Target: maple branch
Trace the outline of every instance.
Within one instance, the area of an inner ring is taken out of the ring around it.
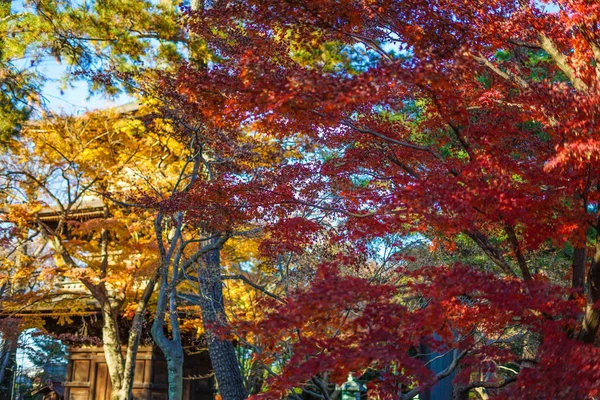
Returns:
[[[105,279],[107,275],[108,266],[109,260],[109,252],[108,248],[109,244],[109,232],[104,226],[101,231],[101,279]],[[103,218],[109,218],[109,213],[108,206],[104,203],[103,210]]]
[[[465,392],[475,388],[480,388],[478,387],[489,389],[498,389],[508,385],[517,381],[517,376],[512,376],[501,381],[493,382],[478,381],[476,382],[470,383],[461,389]]]
[[[355,213],[345,210],[338,208],[326,206],[323,206],[313,203],[297,199],[292,199],[294,200],[282,201],[281,200],[280,204],[299,204],[318,209],[324,211],[330,211],[335,213],[339,213],[344,215],[359,218],[370,217],[378,214],[374,211],[362,214]]]
[[[211,239],[215,239],[219,237],[219,235],[215,235],[208,237],[204,237],[192,239],[189,239],[182,242],[182,246],[186,246],[193,243],[199,243],[204,242]]]
[[[472,153],[470,144],[464,139],[460,133],[460,129],[459,126],[455,126],[452,122],[447,122],[447,124],[450,128],[450,129],[454,134],[461,145],[463,149],[467,154],[470,161],[474,158]]]
[[[567,56],[560,51],[553,40],[544,32],[540,31],[537,31],[537,35],[539,42],[539,47],[545,51],[553,60],[557,66],[567,77],[571,82],[574,88],[579,91],[584,91],[588,89],[587,85],[581,79],[577,77],[574,69],[569,65]],[[526,0],[519,0],[520,5],[525,10],[531,12],[531,8],[529,4]]]
[[[302,387],[301,390],[306,393],[310,395],[314,396],[321,399],[325,399],[325,396],[316,392],[311,390],[304,387]]]
[[[265,287],[257,284],[253,282],[245,276],[240,274],[235,275],[221,275],[221,280],[240,280],[244,282],[255,289],[276,300],[284,304],[286,303],[282,298],[266,289]]]
[[[455,349],[451,349],[447,351],[448,352],[438,354],[437,356],[430,359],[424,364],[426,366],[439,359],[443,358],[447,355],[454,351],[455,351]],[[435,353],[434,351],[433,353],[419,354],[420,356],[436,354]]]
[[[99,195],[105,198],[118,205],[120,205],[124,207],[135,208],[148,209],[152,209],[152,207],[145,205],[137,203],[130,203],[119,200],[118,200],[110,195],[110,193],[104,192],[103,192],[96,190],[90,189],[91,192]]]
[[[395,164],[408,174],[413,177],[418,179],[421,177],[419,173],[415,170],[407,165],[398,160],[397,158],[385,153],[383,153],[385,157],[393,163]]]
[[[56,202],[58,207],[63,213],[66,211],[64,206],[58,197],[47,188],[46,185],[37,178],[31,174],[27,172],[23,171],[8,171],[4,173],[7,175],[22,175],[30,179],[37,184],[39,188],[43,191],[51,198]]]
[[[366,46],[370,48],[376,52],[381,56],[387,59],[388,61],[393,63],[395,61],[388,53],[383,50],[375,40],[359,34],[348,32],[342,32],[342,33],[355,39]]]
[[[597,78],[600,78],[600,45],[597,39],[598,39],[596,35],[591,33],[590,32],[585,24],[582,23],[577,25],[583,37],[591,48],[593,56],[595,63],[595,67]]]
[[[542,48],[538,43],[528,42],[522,40],[516,39],[507,39],[508,43],[521,47],[524,47],[536,50],[541,50]]]
[[[331,400],[330,396],[327,389],[325,385],[320,379],[316,377],[312,377],[311,379],[323,394],[324,398],[327,400]]]
[[[233,231],[231,234],[232,238],[233,236],[240,237],[257,237],[256,235],[263,233],[264,229],[264,227],[258,227],[256,228],[251,229],[244,231]]]
[[[181,168],[180,173],[171,193],[171,195],[175,195],[179,186],[183,181],[185,171],[187,167],[191,162],[191,158],[188,158],[185,163]],[[195,170],[196,166],[197,160],[195,160],[193,170]]]
[[[202,156],[202,149],[200,149],[192,156],[188,157],[185,163],[181,168],[179,176],[176,182],[172,191],[172,196],[176,193],[179,186],[183,181],[185,171],[190,163],[193,161],[192,171],[190,180],[186,186],[181,192],[184,193],[188,192],[198,178],[198,175],[200,162],[204,160]]]
[[[506,80],[514,83],[523,89],[529,88],[529,84],[522,78],[509,70],[503,71],[481,54],[477,55],[471,54],[474,59],[491,70],[496,74]]]
[[[549,54],[557,66],[567,77],[573,85],[574,88],[579,91],[586,91],[588,88],[584,81],[577,77],[576,72],[569,64],[567,56],[560,51],[553,40],[543,32],[538,32],[539,43],[541,48]]]
[[[525,281],[533,280],[530,272],[525,258],[521,250],[521,246],[519,242],[514,229],[511,225],[507,224],[505,228],[510,243],[516,258],[522,274]]]
[[[409,142],[402,141],[392,138],[365,126],[361,127],[358,126],[349,120],[344,118],[341,123],[361,133],[365,134],[369,134],[398,145],[416,150],[423,151],[431,154],[438,159],[443,160],[443,157],[428,147],[414,144]]]
[[[191,266],[194,263],[203,255],[208,252],[214,250],[220,250],[230,237],[230,233],[224,233],[217,241],[210,245],[204,246],[191,256],[183,263],[182,268],[183,271],[187,271]]]
[[[42,233],[43,237],[50,242],[55,251],[60,255],[62,259],[70,268],[75,269],[80,268],[75,261],[60,239],[54,234],[52,238],[43,232]],[[89,290],[93,297],[97,299],[101,304],[108,305],[110,304],[104,285],[96,285],[90,280],[84,277],[78,277],[82,284]]]
[[[162,238],[163,227],[162,226],[162,221],[164,217],[163,213],[159,211],[155,219],[154,223],[156,239],[157,239],[157,244],[162,263],[166,259],[167,253],[164,242]]]
[[[77,180],[76,191],[75,189],[74,198],[68,204],[67,211],[70,211],[71,207],[89,190],[91,191],[91,187],[100,179],[97,177],[93,179],[88,183],[89,184],[82,186],[84,187],[79,188],[80,182],[81,181]]]
[[[40,231],[35,231],[32,235],[28,237],[24,240],[17,241],[13,247],[6,253],[1,256],[5,259],[8,259],[23,246],[28,243],[31,243],[35,237],[37,237],[40,233]]]
[[[58,154],[68,163],[69,167],[71,167],[74,163],[74,161],[69,158],[62,152],[52,143],[48,141],[44,141],[43,143],[46,147],[47,146],[53,150]]]
[[[474,231],[466,231],[465,234],[471,238],[490,258],[493,262],[497,265],[508,275],[513,277],[517,277],[516,273],[513,270],[509,264],[507,263],[502,254],[490,241],[482,232],[477,229],[472,230]]]
[[[428,153],[440,161],[445,165],[445,160],[443,156],[432,149],[430,147],[418,145],[412,143],[399,140],[392,138],[365,126],[361,127],[358,126],[349,120],[347,119],[342,119],[341,123],[361,133],[368,134],[372,135],[387,141],[401,146]],[[448,167],[448,171],[455,177],[460,174],[454,168]]]

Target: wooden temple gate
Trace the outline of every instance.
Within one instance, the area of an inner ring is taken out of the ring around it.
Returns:
[[[98,346],[69,347],[67,371],[63,385],[65,400],[109,400],[111,396],[111,385],[103,348]],[[160,350],[156,346],[141,345],[138,352],[136,363],[133,388],[133,400],[167,399],[168,386],[166,361]],[[214,398],[216,393],[210,360],[207,350],[184,355],[184,386],[183,400],[209,400]],[[64,216],[64,210],[56,207],[47,207],[38,213],[39,220],[49,227],[54,228],[63,217],[80,222],[95,218],[105,218],[103,203],[100,198],[87,196],[69,210],[68,216]],[[18,314],[0,310],[0,318],[7,316],[14,317],[36,315],[46,321],[46,329],[53,334],[67,333],[72,335],[76,329],[57,324],[55,320],[56,312],[55,306],[63,300],[58,296],[42,305],[37,305]],[[72,318],[79,323],[72,324],[76,326],[87,325],[91,330],[86,336],[101,338],[101,316],[98,305],[91,297],[86,311]],[[85,289],[81,283],[75,280],[64,279],[54,284],[59,288],[86,294]],[[121,112],[128,113],[137,109],[137,104],[125,109]],[[145,332],[144,344],[151,343],[149,332]],[[124,336],[123,343],[128,343]],[[124,328],[128,323],[124,320]]]
[[[60,400],[110,400],[112,394],[110,378],[102,346],[94,345],[68,347],[67,370],[63,382],[56,382],[57,386],[62,383],[61,390],[51,394]],[[47,302],[17,313],[5,313],[0,311],[0,318],[7,316],[18,317],[29,317],[34,316],[45,321],[44,326],[47,331],[58,335],[62,334],[75,335],[81,326],[86,326],[86,336],[99,339],[102,335],[102,317],[98,305],[92,298],[87,305],[90,309],[75,312],[65,309],[59,296]],[[142,333],[142,343],[139,347],[136,362],[132,394],[134,400],[167,400],[168,380],[167,363],[159,348],[148,344],[153,342],[145,329]],[[199,352],[195,331],[192,338],[185,334],[183,338],[185,348],[195,349],[191,354],[184,354],[183,387],[183,400],[213,400],[216,394],[215,381],[207,349]],[[85,293],[83,286],[80,282],[66,279],[55,283],[60,288]],[[68,324],[60,324],[57,319],[63,314],[68,315],[72,322]],[[121,319],[123,335],[128,331],[129,320]],[[94,216],[97,211],[87,205],[85,217]],[[55,215],[41,214],[41,218],[51,222]],[[121,337],[122,343],[127,343],[127,336]]]

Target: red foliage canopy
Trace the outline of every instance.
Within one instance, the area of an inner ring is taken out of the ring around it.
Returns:
[[[598,394],[596,348],[573,339],[580,330],[579,338],[593,343],[599,325],[600,247],[596,248],[590,267],[588,300],[581,330],[574,322],[580,308],[565,300],[567,292],[533,276],[528,258],[547,242],[583,249],[584,256],[573,260],[573,274],[583,276],[588,227],[598,234],[599,161],[598,123],[599,119],[600,39],[596,1],[506,1],[407,0],[307,1],[246,0],[216,3],[208,10],[188,15],[191,28],[204,39],[215,56],[208,69],[183,66],[168,87],[188,101],[190,111],[222,130],[233,132],[243,128],[283,140],[309,140],[313,155],[309,161],[292,163],[245,181],[251,190],[247,200],[257,205],[253,217],[265,218],[267,199],[274,218],[286,219],[291,204],[334,213],[343,223],[341,240],[364,241],[393,234],[419,231],[443,242],[464,233],[497,265],[500,276],[484,274],[462,266],[402,273],[411,281],[411,291],[427,304],[413,309],[396,300],[397,289],[339,275],[326,265],[311,289],[297,295],[268,319],[272,340],[266,342],[265,352],[277,352],[275,339],[310,324],[311,334],[298,336],[287,369],[273,381],[273,394],[301,384],[316,374],[330,373],[335,381],[351,371],[374,366],[383,370],[396,364],[395,377],[383,380],[386,393],[399,396],[398,385],[427,384],[425,364],[408,355],[423,339],[440,336],[433,349],[456,349],[464,388],[509,386],[499,394],[522,398],[587,398]],[[517,375],[488,373],[494,366],[518,361],[519,355],[490,338],[517,327],[540,339],[530,367],[522,366]],[[296,250],[301,233],[313,227],[289,218],[287,227],[279,224],[280,240]],[[359,316],[343,323],[345,333],[336,336],[335,320],[345,316],[350,302]],[[472,383],[474,367],[485,381]],[[265,325],[251,328],[265,335]]]

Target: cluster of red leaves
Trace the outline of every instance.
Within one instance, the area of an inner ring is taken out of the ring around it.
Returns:
[[[301,254],[313,241],[313,237],[321,228],[316,222],[306,219],[298,217],[283,219],[268,227],[268,238],[262,241],[260,247],[261,253],[268,255],[284,254],[289,252]]]
[[[258,220],[273,227],[269,252],[301,250],[317,227],[286,218],[305,207],[332,213],[339,220],[338,240],[363,243],[370,239],[416,231],[434,233],[445,242],[460,233],[469,235],[507,274],[518,276],[498,259],[514,259],[526,271],[524,253],[536,251],[545,243],[581,245],[596,216],[588,211],[600,201],[598,120],[600,116],[597,4],[592,1],[538,2],[495,0],[474,3],[466,0],[304,1],[248,0],[218,3],[188,17],[190,27],[218,57],[209,69],[183,66],[173,78],[165,78],[165,88],[186,102],[186,112],[212,125],[216,146],[226,153],[244,128],[281,141],[294,137],[307,137],[328,155],[303,163],[277,163],[258,169],[228,166],[217,186],[199,185],[189,196],[164,203],[165,207],[187,207],[202,220],[215,221],[214,229],[231,229],[231,225]],[[334,267],[323,265],[320,278],[268,317],[267,323],[237,327],[261,338],[266,363],[283,358],[286,367],[271,383],[273,397],[301,384],[316,374],[327,373],[337,382],[350,372],[373,366],[388,375],[377,384],[388,395],[403,385],[431,384],[431,373],[410,352],[425,341],[432,348],[466,350],[458,380],[499,363],[516,362],[520,355],[497,339],[521,329],[540,338],[535,368],[523,368],[516,382],[500,394],[531,398],[588,397],[597,394],[596,349],[569,339],[583,304],[566,300],[563,291],[538,277],[526,283],[477,272],[459,265],[443,269],[428,268],[404,275],[410,292],[428,304],[419,308],[400,301],[397,288],[336,274]],[[319,53],[330,43],[341,44],[347,57],[338,68],[325,68]],[[495,248],[489,239],[492,235],[510,237]],[[301,52],[316,54],[315,59],[301,61]],[[562,380],[568,386],[556,389],[554,379]],[[556,356],[563,352],[572,356],[567,360]]]
[[[466,231],[503,231],[507,226],[517,229],[524,249],[534,250],[548,239],[563,243],[589,222],[585,207],[573,206],[573,200],[589,189],[589,177],[596,175],[598,98],[595,89],[576,94],[567,83],[557,83],[562,73],[552,62],[541,62],[547,79],[528,82],[527,88],[515,89],[515,83],[494,74],[480,59],[491,59],[501,70],[525,76],[537,73],[536,64],[527,60],[518,44],[537,42],[536,30],[549,36],[561,50],[592,57],[591,48],[577,36],[566,35],[564,26],[573,27],[596,6],[582,2],[565,5],[560,13],[546,12],[543,3],[524,7],[512,1],[496,0],[475,6],[465,1],[359,1],[341,5],[336,1],[287,3],[249,0],[232,4],[225,2],[189,17],[190,26],[221,58],[210,70],[183,66],[168,88],[189,101],[190,111],[228,132],[247,124],[261,132],[284,138],[299,131],[326,149],[344,149],[312,171],[328,180],[327,191],[336,193],[329,202],[318,203],[343,215],[375,215],[368,219],[349,218],[346,225],[349,237],[379,236],[404,230],[424,230],[432,227],[447,236]],[[352,56],[358,42],[379,56],[358,75],[330,72],[295,62],[294,48],[315,48],[332,40],[344,44]],[[583,86],[593,87],[595,73],[586,62],[572,65]],[[408,58],[390,56],[377,43],[388,43],[409,54]],[[405,113],[402,123],[382,117],[381,110]],[[504,62],[495,55],[498,50],[511,52],[511,61]],[[356,176],[369,177],[364,186],[356,186]],[[586,192],[586,201],[594,202],[598,194]],[[298,191],[305,200],[316,194]],[[415,100],[424,101],[411,112]]]
[[[294,293],[284,305],[266,301],[270,310],[264,320],[239,323],[232,328],[236,333],[252,337],[260,351],[258,355],[268,365],[283,365],[281,374],[270,379],[270,390],[261,397],[278,398],[288,390],[305,385],[314,375],[326,375],[335,383],[342,383],[350,373],[360,374],[370,367],[380,372],[380,378],[372,382],[372,389],[387,397],[400,396],[399,387],[418,385],[426,386],[434,382],[434,377],[422,359],[414,356],[414,351],[425,343],[432,350],[442,353],[452,349],[466,353],[458,380],[467,379],[472,372],[492,371],[496,364],[509,364],[523,357],[516,340],[523,331],[543,337],[535,368],[525,368],[510,393],[521,396],[536,393],[533,398],[556,398],[557,389],[551,383],[588,363],[596,352],[588,353],[590,347],[569,339],[568,332],[574,328],[581,304],[566,298],[565,290],[540,278],[526,284],[515,279],[503,279],[460,265],[449,267],[429,267],[414,271],[397,271],[408,282],[403,286],[375,284],[366,279],[343,275],[338,272],[339,263],[321,264],[316,280],[309,288]],[[597,387],[597,372],[590,368],[568,389],[570,393],[593,394]],[[580,355],[572,359],[556,356],[565,351],[572,353],[579,351]],[[532,378],[538,384],[531,387]]]

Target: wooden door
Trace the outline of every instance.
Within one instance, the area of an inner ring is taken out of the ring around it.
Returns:
[[[94,386],[94,393],[93,400],[110,400],[112,393],[112,388],[110,380],[110,377],[108,373],[107,364],[103,362],[98,362],[100,363],[96,363],[96,367],[95,382],[91,382]]]

